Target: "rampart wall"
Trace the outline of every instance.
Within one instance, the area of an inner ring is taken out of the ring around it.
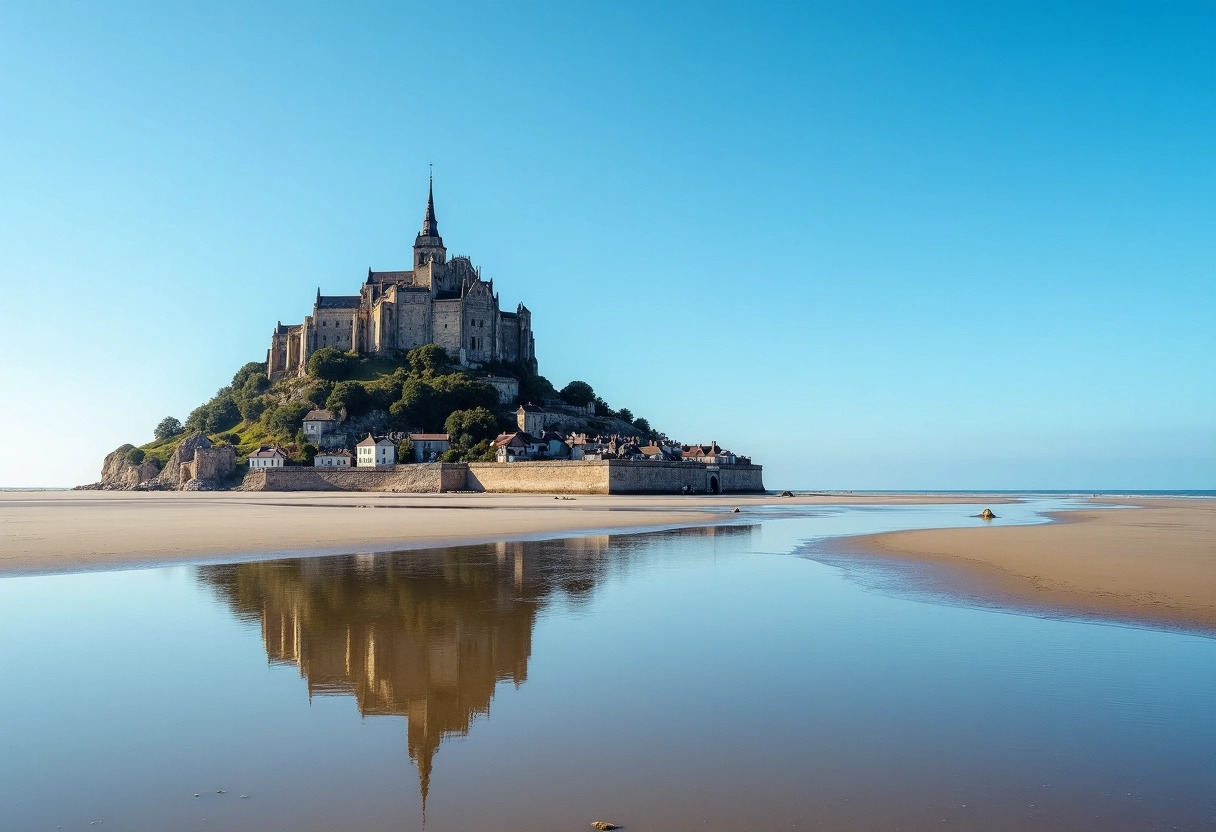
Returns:
[[[537,461],[508,463],[470,463],[466,490],[496,493],[542,493],[611,494],[609,462],[567,461]]]
[[[430,463],[399,465],[383,469],[371,469],[312,467],[288,467],[253,470],[244,478],[245,490],[268,491],[371,491],[409,493],[438,493],[444,491],[465,490],[466,466],[462,464]]]
[[[295,467],[271,468],[249,472],[244,481],[245,490],[272,491],[375,491],[409,493],[435,493],[449,491],[472,491],[494,493],[609,494],[682,493],[715,493],[714,482],[721,493],[763,492],[762,467],[754,465],[711,465],[683,462],[607,460],[603,461],[550,461],[503,463],[441,463],[398,465],[384,470]]]

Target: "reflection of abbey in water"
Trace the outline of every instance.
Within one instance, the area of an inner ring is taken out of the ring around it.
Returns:
[[[623,559],[657,535],[584,537],[557,541],[507,543],[380,555],[361,555],[199,567],[200,577],[216,589],[241,618],[259,622],[269,661],[297,665],[311,695],[351,695],[364,715],[398,715],[406,717],[408,754],[418,767],[424,807],[434,757],[444,737],[465,736],[476,716],[488,713],[497,682],[510,680],[517,686],[526,680],[533,625],[538,612],[556,591],[576,602],[588,597],[609,562]],[[668,538],[739,537],[752,527],[709,526],[661,535]]]

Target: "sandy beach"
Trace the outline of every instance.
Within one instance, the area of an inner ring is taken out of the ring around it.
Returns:
[[[848,503],[893,504],[963,501],[958,496],[910,495],[859,496],[839,494],[789,498],[738,495],[718,497],[590,496],[556,499],[550,495],[341,493],[324,492],[200,492],[0,491],[0,574],[38,574],[155,565],[191,561],[237,560],[268,557],[377,552],[589,533],[693,526],[721,521],[731,509],[770,504],[815,505]]]
[[[585,496],[558,499],[545,495],[339,493],[145,492],[0,492],[0,575],[85,571],[187,562],[230,561],[290,556],[389,551],[601,532],[655,530],[746,519],[749,510],[760,506],[878,505],[983,502],[997,507],[1009,499],[993,495],[909,495],[819,494],[788,498],[730,495],[721,497]],[[911,561],[941,567],[942,585],[1002,603],[1216,632],[1216,500],[1120,499],[1101,502],[1126,506],[1059,513],[1049,525],[906,531],[837,540],[828,544],[833,551]]]
[[[935,565],[941,588],[1016,607],[1216,633],[1216,499],[1120,498],[1092,502],[1125,507],[1061,512],[1052,524],[1033,526],[983,526],[959,529],[904,531],[832,541],[829,547],[834,552],[884,557]]]

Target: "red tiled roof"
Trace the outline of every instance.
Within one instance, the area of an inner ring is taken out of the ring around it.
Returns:
[[[275,447],[263,447],[256,451],[250,454],[250,458],[272,458],[276,456],[281,456],[286,458],[286,454],[279,448]]]

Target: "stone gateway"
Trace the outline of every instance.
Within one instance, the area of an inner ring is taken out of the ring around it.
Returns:
[[[524,364],[534,374],[537,370],[530,312],[521,302],[514,311],[502,311],[492,280],[486,282],[467,256],[449,258],[436,224],[432,182],[429,188],[423,224],[413,246],[413,269],[377,272],[370,269],[357,296],[322,296],[318,288],[313,311],[301,324],[275,326],[266,360],[270,380],[304,374],[311,354],[324,346],[366,355],[387,355],[429,344],[439,345],[464,366],[493,361]]]

